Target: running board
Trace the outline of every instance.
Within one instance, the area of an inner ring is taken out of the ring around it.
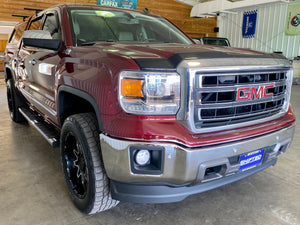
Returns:
[[[20,113],[21,113],[28,122],[44,137],[52,147],[56,148],[60,146],[60,137],[58,132],[50,125],[45,122],[44,121],[42,118],[36,115],[28,109],[24,108],[19,108]]]

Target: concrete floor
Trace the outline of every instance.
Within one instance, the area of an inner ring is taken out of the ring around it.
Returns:
[[[217,225],[233,225],[237,224],[250,225],[300,225],[300,172],[299,168],[300,162],[300,125],[296,129],[296,134],[292,145],[286,153],[280,157],[277,165],[243,180],[208,192],[192,196],[181,202],[169,204],[139,204],[121,203],[114,209],[92,216],[86,216],[80,213],[73,205],[68,195],[60,164],[59,151],[51,148],[41,135],[28,125],[15,124],[10,120],[6,100],[6,90],[4,85],[0,85],[0,225],[7,225],[55,225],[87,225],[96,224],[101,225],[116,224],[120,225],[149,224],[171,224],[206,225],[210,224]],[[300,85],[293,86],[292,102],[297,116],[300,122]]]

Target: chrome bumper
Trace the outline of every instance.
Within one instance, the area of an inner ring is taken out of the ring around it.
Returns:
[[[239,156],[259,149],[266,149],[264,155],[262,166],[269,163],[275,159],[287,149],[292,140],[294,133],[295,125],[293,125],[270,134],[260,136],[242,141],[238,141],[221,145],[211,146],[207,146],[196,148],[183,147],[179,145],[161,142],[149,142],[143,141],[121,140],[110,137],[100,133],[101,148],[103,160],[106,172],[109,178],[114,181],[124,183],[164,183],[170,185],[193,185],[226,178],[226,177],[238,175],[245,172],[239,170],[239,165],[238,160]],[[132,170],[129,150],[131,146],[159,147],[163,147],[163,164],[161,174],[135,174]],[[219,172],[207,175],[206,169],[218,166],[222,168]]]

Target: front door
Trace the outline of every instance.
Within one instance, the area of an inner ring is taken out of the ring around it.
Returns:
[[[22,84],[21,91],[30,103],[32,103],[38,111],[44,115],[48,119],[54,122],[57,120],[55,100],[55,77],[56,67],[61,59],[58,52],[40,48],[26,47],[22,46],[20,53],[20,58],[24,59],[19,68],[21,70]],[[57,14],[54,10],[53,12],[48,12],[34,19],[29,26],[29,30],[38,30],[40,29],[49,31],[53,39],[61,39],[61,33],[59,19]]]

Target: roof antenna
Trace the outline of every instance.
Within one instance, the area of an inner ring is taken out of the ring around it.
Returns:
[[[23,22],[25,22],[26,18],[30,17],[29,16],[21,15],[17,15],[13,14],[12,16],[15,17],[19,17],[23,18]]]
[[[24,8],[24,10],[35,11],[36,16],[39,12],[44,11],[41,9],[29,8]]]
[[[145,8],[143,11],[143,12],[148,14],[149,12],[148,8]]]

